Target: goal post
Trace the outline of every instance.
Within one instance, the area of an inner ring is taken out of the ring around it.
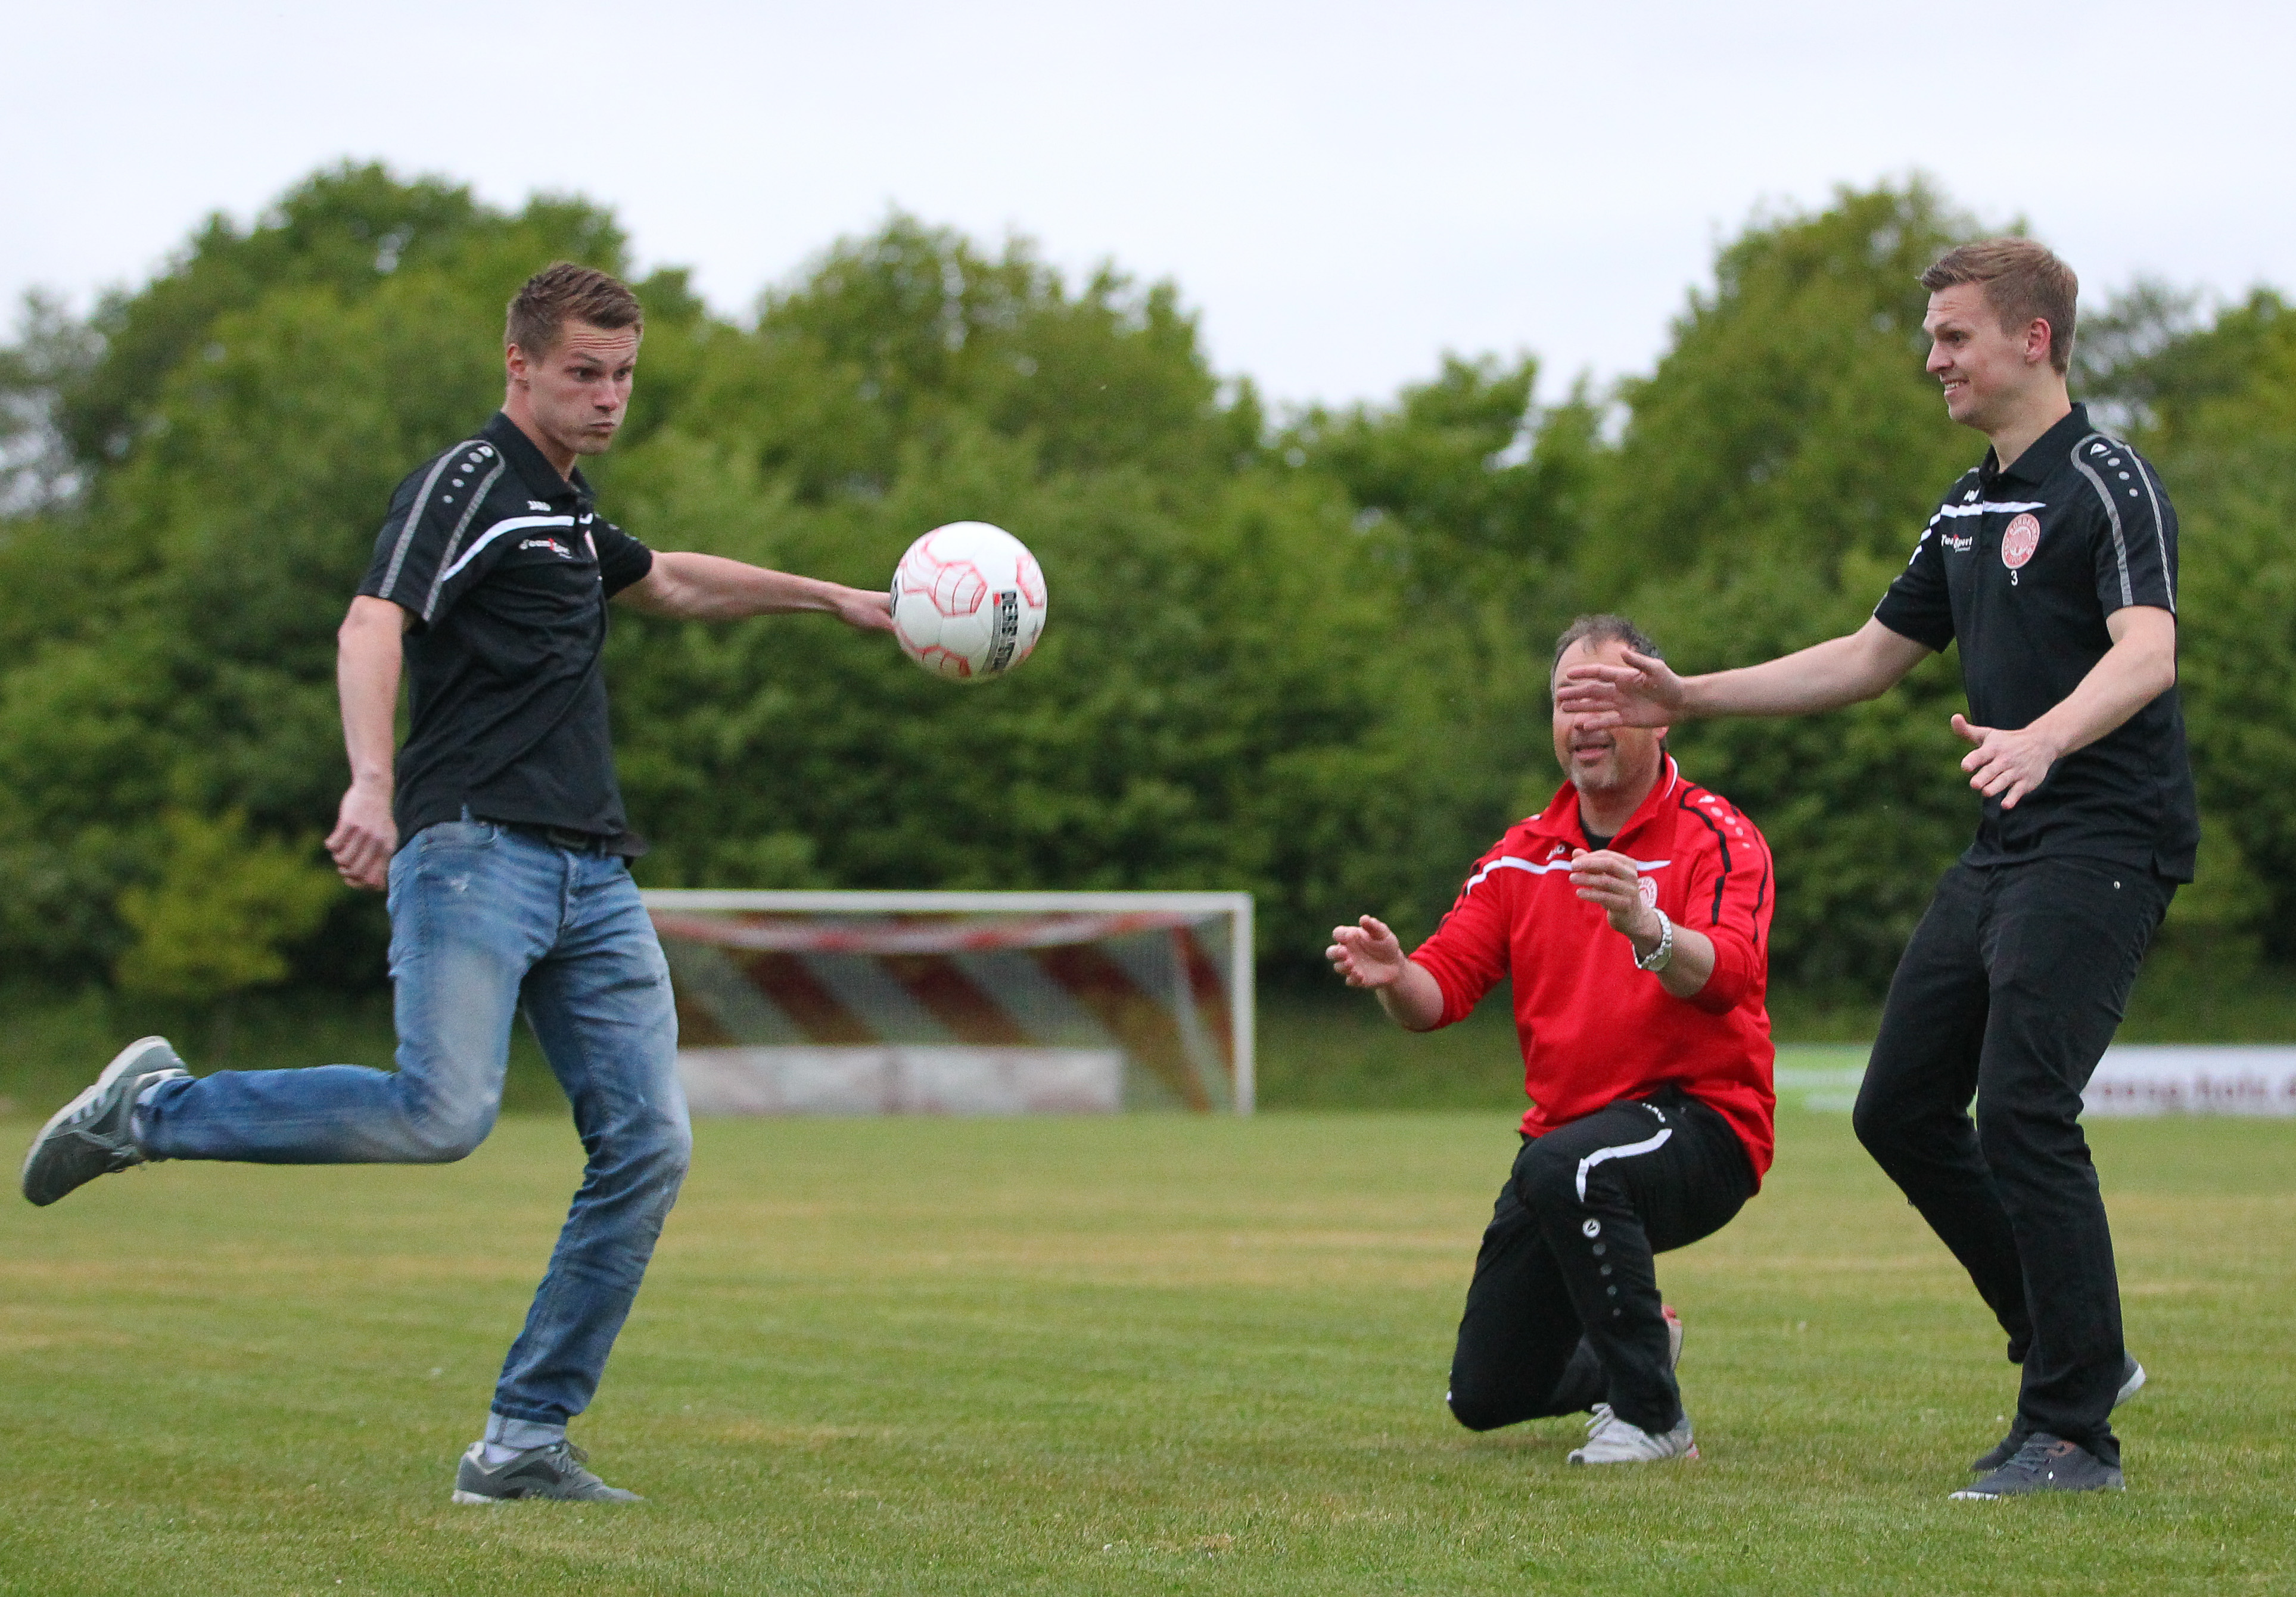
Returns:
[[[680,1024],[680,1070],[696,1113],[1050,1112],[1162,1108],[1250,1114],[1256,1107],[1253,897],[1242,892],[1057,892],[652,889],[642,894],[669,961]]]

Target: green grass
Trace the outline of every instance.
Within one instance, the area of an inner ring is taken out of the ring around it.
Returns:
[[[451,1507],[446,1490],[554,1232],[579,1154],[559,1118],[516,1115],[464,1165],[425,1169],[161,1166],[100,1182],[52,1210],[0,1209],[0,1593],[2265,1593],[2296,1589],[2288,1513],[2296,1387],[2285,1332],[2296,1315],[2296,1125],[2205,1119],[2103,1123],[2092,1132],[2113,1210],[2131,1339],[2154,1381],[2120,1421],[2132,1489],[2120,1497],[1981,1505],[1943,1499],[2003,1426],[2014,1376],[1964,1279],[1853,1144],[1845,1117],[1789,1111],[1770,1187],[1721,1235],[1660,1262],[1690,1331],[1683,1376],[1705,1461],[1595,1472],[1566,1469],[1568,1421],[1472,1437],[1439,1408],[1449,1343],[1478,1229],[1513,1147],[1508,1113],[1271,1114],[1249,1122],[1150,1116],[1082,1120],[714,1122],[598,1403],[577,1429],[609,1477],[648,1494],[645,1506]]]
[[[41,1113],[74,1094],[123,1042],[151,1031],[171,1036],[198,1072],[341,1061],[388,1065],[395,1044],[386,993],[344,998],[317,989],[257,995],[244,1000],[220,1054],[213,1019],[91,988],[70,995],[20,984],[0,986],[0,1011],[7,1024],[0,1047],[0,1115]],[[1400,1033],[1365,996],[1336,988],[1319,992],[1273,992],[1261,995],[1259,1100],[1267,1108],[1454,1110],[1504,1107],[1521,1099],[1522,1073],[1504,987],[1463,1025],[1424,1036]],[[2146,965],[2120,1035],[2123,1042],[2296,1042],[2296,967],[2239,968],[2162,950]],[[1777,990],[1770,995],[1775,1034],[1783,1047],[1861,1045],[1874,1035],[1880,1002]],[[529,1033],[515,1028],[504,1109],[555,1112],[563,1104]]]

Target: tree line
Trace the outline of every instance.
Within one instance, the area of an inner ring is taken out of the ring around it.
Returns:
[[[1214,371],[1178,289],[1106,268],[1072,281],[1018,239],[993,246],[902,215],[836,244],[739,322],[711,313],[674,269],[638,283],[649,319],[631,424],[592,473],[607,511],[640,537],[876,586],[916,532],[959,518],[1011,527],[1042,559],[1054,600],[1045,642],[1022,671],[974,691],[930,679],[878,643],[802,618],[706,628],[618,613],[609,652],[622,778],[651,885],[980,888],[1243,888],[1259,895],[1268,974],[1306,979],[1334,918],[1368,911],[1423,933],[1477,852],[1553,790],[1545,683],[1550,639],[1579,610],[1628,610],[1688,670],[1744,663],[1857,626],[1905,560],[1936,495],[1983,446],[1948,422],[1922,363],[1920,269],[1980,226],[1930,186],[1841,191],[1824,210],[1759,220],[1723,247],[1648,374],[1540,405],[1532,356],[1453,356],[1389,402],[1272,414],[1250,381]],[[280,980],[364,987],[382,980],[381,905],[336,888],[316,848],[345,778],[332,686],[333,634],[396,480],[498,404],[501,307],[529,271],[555,258],[627,272],[627,242],[609,210],[575,198],[491,209],[462,186],[350,165],[314,175],[249,225],[214,217],[153,277],[78,315],[35,297],[0,358],[0,958],[16,973],[196,1002]],[[2296,864],[2296,315],[2270,290],[2213,311],[2157,284],[2088,296],[2075,389],[2157,463],[2183,514],[2183,675],[2209,840],[2171,934],[2229,962],[2289,956]],[[1673,737],[1685,766],[1762,824],[1780,863],[1774,979],[1845,993],[1874,992],[1976,815],[1946,722],[1960,694],[1949,657],[1872,704],[1808,721],[1691,725]]]

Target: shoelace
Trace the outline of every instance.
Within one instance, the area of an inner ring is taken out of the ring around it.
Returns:
[[[579,1475],[587,1472],[582,1468],[587,1464],[588,1457],[586,1452],[569,1440],[562,1439],[545,1447],[541,1454],[543,1459],[566,1467],[562,1469],[562,1474]]]
[[[2003,1469],[2038,1474],[2046,1470],[2054,1461],[2070,1456],[2073,1449],[2072,1445],[2038,1431],[2027,1440]]]

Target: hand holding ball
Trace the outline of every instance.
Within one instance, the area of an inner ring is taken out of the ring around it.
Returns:
[[[894,632],[902,650],[930,672],[959,681],[976,682],[1008,670],[1028,656],[1044,628],[1048,594],[1040,568],[1025,545],[1003,529],[981,521],[960,521],[932,529],[914,541],[898,565],[891,586]]]

